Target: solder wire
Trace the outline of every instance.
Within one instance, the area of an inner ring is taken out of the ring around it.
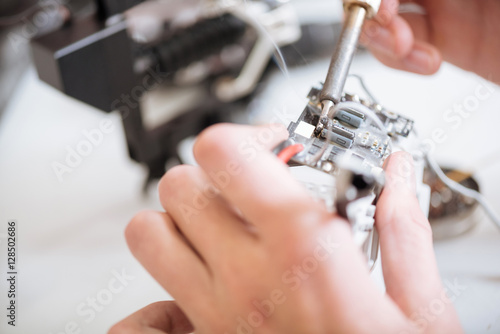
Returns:
[[[249,14],[249,18],[251,19],[258,31],[260,33],[265,36],[268,40],[273,46],[275,50],[274,55],[275,59],[280,70],[287,79],[290,79],[288,66],[286,62],[285,58],[280,48],[274,39],[262,24],[258,20],[257,18]],[[244,6],[248,6],[247,0],[244,0]],[[251,13],[251,10],[246,12]]]

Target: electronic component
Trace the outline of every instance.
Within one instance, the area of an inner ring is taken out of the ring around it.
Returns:
[[[395,149],[402,149],[402,145],[412,133],[413,121],[387,110],[374,101],[362,99],[358,96],[344,93],[344,88],[362,29],[365,18],[374,18],[379,8],[381,0],[344,0],[346,19],[339,41],[336,47],[324,85],[312,88],[309,94],[309,102],[297,122],[292,122],[289,127],[289,138],[286,145],[301,145],[304,149],[293,156],[289,162],[290,166],[308,166],[332,176],[336,184],[336,192],[332,195],[337,213],[345,218],[351,223],[355,239],[366,256],[369,267],[373,268],[378,254],[378,236],[374,226],[375,204],[384,184],[384,175],[382,167],[385,160]],[[419,186],[419,191],[426,188]],[[417,175],[424,175],[422,171]]]
[[[288,160],[289,166],[308,166],[331,176],[334,180],[335,186],[332,198],[316,195],[325,199],[325,203],[336,204],[329,210],[336,210],[338,214],[348,219],[352,225],[355,239],[363,250],[371,267],[374,264],[378,253],[378,238],[374,225],[375,204],[384,184],[384,173],[382,167],[385,160],[392,152],[403,149],[408,142],[413,141],[413,121],[401,115],[391,112],[375,102],[352,95],[343,93],[338,102],[330,112],[327,121],[322,116],[322,105],[318,97],[322,87],[313,87],[309,94],[309,102],[297,121],[289,125],[289,138],[279,150],[291,153],[295,154]],[[419,191],[425,194],[429,189],[420,181]],[[423,195],[423,206],[428,205],[428,196]],[[423,161],[419,162],[416,167],[423,169]],[[423,175],[422,169],[417,175]],[[301,150],[294,149],[299,145]]]
[[[297,121],[290,124],[289,129],[290,137],[294,142],[303,144],[305,148],[303,153],[291,159],[294,163],[320,169],[320,160],[338,161],[337,157],[348,152],[350,159],[357,159],[370,167],[381,167],[384,161],[392,152],[392,141],[408,137],[413,128],[413,121],[400,115],[393,118],[388,118],[383,115],[389,112],[379,105],[363,99],[357,98],[359,102],[353,102],[351,96],[343,93],[338,111],[318,133],[316,126],[321,116],[321,105],[318,101],[316,93],[320,90],[316,87],[311,90],[309,97],[309,103]],[[361,120],[355,126],[344,119],[345,111]],[[388,129],[395,129],[401,123],[405,123],[405,131],[389,134]],[[372,113],[372,117],[379,117],[378,122],[362,113],[367,109]],[[345,108],[343,102],[349,102],[357,104],[360,108],[354,109],[352,104]]]

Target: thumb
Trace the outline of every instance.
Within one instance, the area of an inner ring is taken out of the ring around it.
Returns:
[[[455,312],[444,292],[438,270],[433,248],[432,234],[429,222],[421,210],[415,192],[415,176],[412,157],[407,153],[399,152],[392,155],[388,160],[385,167],[386,173],[386,185],[377,204],[376,224],[380,237],[380,241],[382,264],[387,293],[398,305],[407,316],[412,317],[420,310],[428,307],[433,300],[444,298],[448,309],[430,325],[439,327],[442,322],[456,316]]]
[[[192,333],[194,329],[189,320],[181,309],[177,305],[174,301],[165,301],[151,304],[138,311],[115,325],[109,330],[108,334],[121,334],[125,333],[134,334],[158,334],[162,333],[167,334],[185,334]]]

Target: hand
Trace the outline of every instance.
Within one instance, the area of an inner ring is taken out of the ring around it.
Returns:
[[[173,334],[187,334],[192,332],[193,328],[190,322],[179,308],[174,302],[159,302],[150,305],[136,312],[111,328],[108,334],[160,334],[164,333]]]
[[[176,311],[177,316],[188,319],[197,333],[407,333],[422,331],[429,333],[460,333],[461,329],[455,311],[442,286],[434,256],[430,226],[420,210],[416,199],[411,157],[402,153],[393,155],[386,166],[388,182],[378,204],[376,223],[380,233],[381,249],[387,293],[379,290],[370,277],[366,261],[353,241],[350,226],[343,219],[329,213],[323,205],[313,200],[302,186],[294,180],[287,167],[269,151],[287,137],[287,130],[277,126],[260,127],[217,125],[203,132],[195,146],[194,153],[201,167],[181,166],[170,170],[161,181],[159,188],[161,202],[167,212],[143,212],[135,217],[126,230],[127,241],[132,252],[157,281],[174,297],[182,314]],[[445,308],[431,320],[423,317],[419,312],[438,300]],[[121,328],[141,328],[139,324],[148,324],[150,317],[132,316]],[[144,330],[129,333],[171,333],[158,325],[156,332]],[[154,318],[168,317],[165,309],[159,309]],[[188,333],[179,329],[173,333]]]
[[[382,0],[382,5],[376,18],[365,24],[362,41],[382,63],[395,68],[422,74],[432,74],[438,70],[442,59],[462,68],[476,73],[491,81],[500,81],[500,44],[497,39],[500,31],[500,2],[496,0],[473,1],[467,0],[414,0],[413,2],[422,6],[428,14],[398,14],[399,3],[406,3],[410,1],[388,0]]]

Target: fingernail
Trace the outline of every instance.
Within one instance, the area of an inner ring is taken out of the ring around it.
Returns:
[[[390,56],[394,56],[395,43],[394,39],[391,33],[388,29],[382,27],[378,24],[374,22],[367,22],[364,31],[363,35],[363,40],[364,44],[368,47],[373,48],[380,52]]]
[[[407,153],[399,152],[390,157],[391,160],[387,162],[386,169],[388,173],[386,181],[387,182],[386,186],[398,190],[404,189],[415,193],[415,182],[414,165],[412,156]]]
[[[438,61],[436,58],[435,52],[429,49],[425,48],[415,48],[408,56],[404,61],[404,64],[408,70],[424,74],[430,74],[435,72],[439,67]]]

